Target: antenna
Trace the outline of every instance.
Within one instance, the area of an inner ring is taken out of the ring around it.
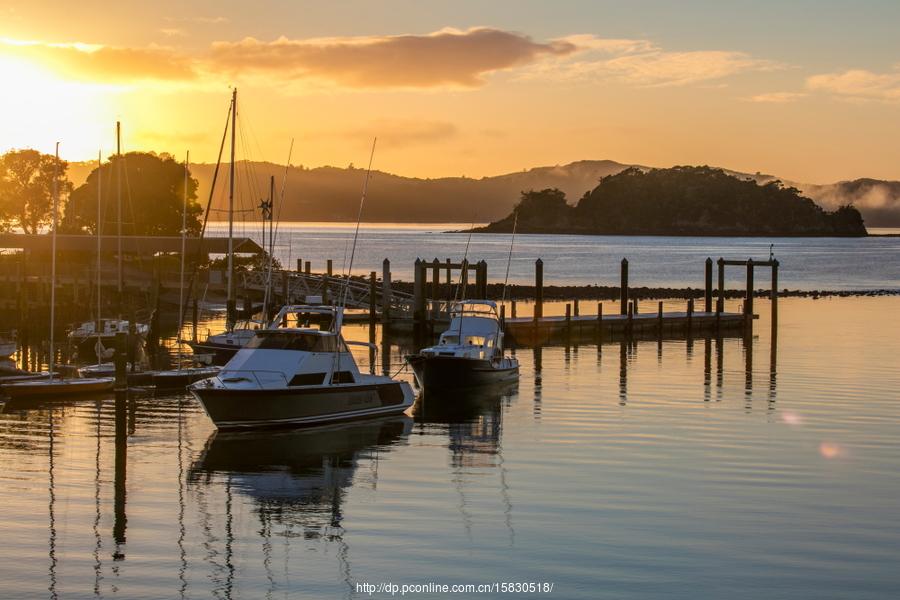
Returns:
[[[514,242],[517,228],[518,210],[514,210],[514,222],[510,244],[506,272],[502,294],[501,304],[506,301],[506,296],[509,274]]]
[[[374,137],[372,146],[361,197],[358,210],[358,215],[349,262],[346,273],[346,277],[340,306],[342,310],[345,306],[354,259],[363,208],[367,193],[368,184],[370,177],[374,154],[377,141],[377,137]]]

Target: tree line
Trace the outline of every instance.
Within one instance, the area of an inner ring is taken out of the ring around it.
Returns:
[[[76,188],[67,178],[68,163],[60,159],[57,166],[55,157],[32,149],[10,150],[0,157],[0,232],[19,231],[30,235],[47,231],[52,221],[54,174],[59,195],[59,232],[73,234],[96,234],[98,230],[105,235],[115,234],[118,229],[119,209],[121,205],[122,234],[127,235],[181,235],[183,201],[187,193],[187,235],[198,235],[202,226],[202,209],[197,200],[198,181],[189,174],[185,185],[185,166],[167,154],[132,152],[112,156],[91,172],[84,183]],[[98,220],[98,192],[100,203]]]
[[[525,233],[560,233],[628,235],[795,236],[815,235],[834,236],[865,236],[867,232],[859,211],[850,205],[828,212],[795,189],[775,180],[759,186],[754,180],[734,177],[721,170],[701,165],[649,170],[633,167],[601,179],[600,184],[587,193],[574,205],[568,204],[564,193],[557,189],[522,192],[521,200],[510,215],[476,231],[491,232],[506,232],[511,230],[517,214],[518,231]]]

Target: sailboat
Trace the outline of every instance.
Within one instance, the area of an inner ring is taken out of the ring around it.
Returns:
[[[187,208],[189,165],[189,152],[185,159],[183,209],[182,213],[180,278],[178,344],[177,370],[157,371],[152,374],[152,384],[158,389],[168,390],[175,389],[182,389],[189,384],[198,380],[210,377],[218,373],[219,367],[215,366],[195,367],[183,368],[183,359],[180,335],[184,325],[184,293],[185,259],[187,224]]]
[[[234,290],[234,250],[233,246],[235,170],[237,99],[237,89],[234,89],[230,106],[231,130],[229,187],[227,274],[226,331],[215,334],[209,334],[203,342],[188,342],[195,355],[211,355],[213,365],[223,365],[254,337],[255,330],[261,327],[265,327],[267,323],[248,319],[237,321],[236,316],[236,308]]]
[[[58,183],[59,143],[56,143],[56,161],[54,170],[51,245],[51,289],[50,320],[49,375],[48,379],[21,381],[0,385],[0,389],[6,395],[14,399],[28,397],[81,394],[101,392],[112,389],[115,379],[110,377],[64,379],[54,379],[55,356],[54,333],[55,323],[56,255],[58,216],[58,202],[59,198]]]
[[[149,325],[142,323],[132,324],[129,320],[120,318],[100,318],[100,229],[101,225],[100,186],[98,181],[97,248],[97,276],[98,312],[96,320],[85,321],[72,327],[68,334],[68,340],[71,347],[75,348],[79,357],[84,358],[96,356],[99,364],[105,358],[109,358],[117,334],[123,332],[128,334],[128,343],[130,347],[146,338],[149,332]],[[120,303],[123,293],[122,213],[121,182],[122,157],[120,140],[121,136],[120,123],[117,122],[116,134],[117,140],[117,162],[116,167],[118,175],[117,212],[118,278],[118,292]],[[93,372],[98,373],[109,371],[109,366],[97,365]],[[103,174],[98,163],[98,178]]]
[[[268,328],[256,330],[251,340],[233,356],[217,376],[194,383],[188,388],[201,404],[218,429],[318,424],[344,420],[398,414],[406,411],[413,404],[415,397],[409,382],[395,380],[388,376],[361,373],[347,345],[353,344],[374,347],[369,343],[347,341],[341,336],[347,288],[354,260],[363,205],[365,200],[372,161],[370,157],[347,274],[341,302],[338,306],[307,305],[285,306],[279,311]]]

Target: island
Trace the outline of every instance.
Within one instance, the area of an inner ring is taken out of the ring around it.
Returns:
[[[575,205],[570,205],[562,191],[552,188],[522,192],[520,201],[508,216],[473,231],[484,233],[512,232],[515,223],[518,233],[535,233],[617,235],[748,236],[866,236],[867,232],[860,212],[851,205],[841,206],[833,211],[827,211],[792,187],[787,187],[777,180],[761,184],[751,178],[736,177],[722,170],[703,166],[678,166],[664,169],[629,168],[601,179],[599,185],[585,194]]]

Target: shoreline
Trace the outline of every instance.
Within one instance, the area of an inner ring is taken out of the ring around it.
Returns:
[[[620,300],[620,288],[616,286],[579,285],[544,285],[543,290],[543,300]],[[705,288],[650,287],[628,287],[629,298],[641,300],[650,300],[704,298]],[[785,288],[778,291],[778,297],[801,297],[817,299],[827,297],[855,297],[900,296],[900,289],[852,290],[792,290]],[[535,285],[512,284],[507,286],[506,295],[507,300],[535,300]],[[503,284],[490,282],[487,286],[487,299],[500,299],[503,294]],[[392,282],[393,290],[413,294],[413,283],[396,280]],[[452,297],[455,292],[456,285],[449,286],[445,282],[439,286],[439,298]],[[725,289],[724,297],[728,299],[742,298],[746,296],[746,289],[732,289]],[[755,290],[754,297],[770,297],[770,290],[761,288]],[[713,289],[713,298],[717,297],[717,290]]]

